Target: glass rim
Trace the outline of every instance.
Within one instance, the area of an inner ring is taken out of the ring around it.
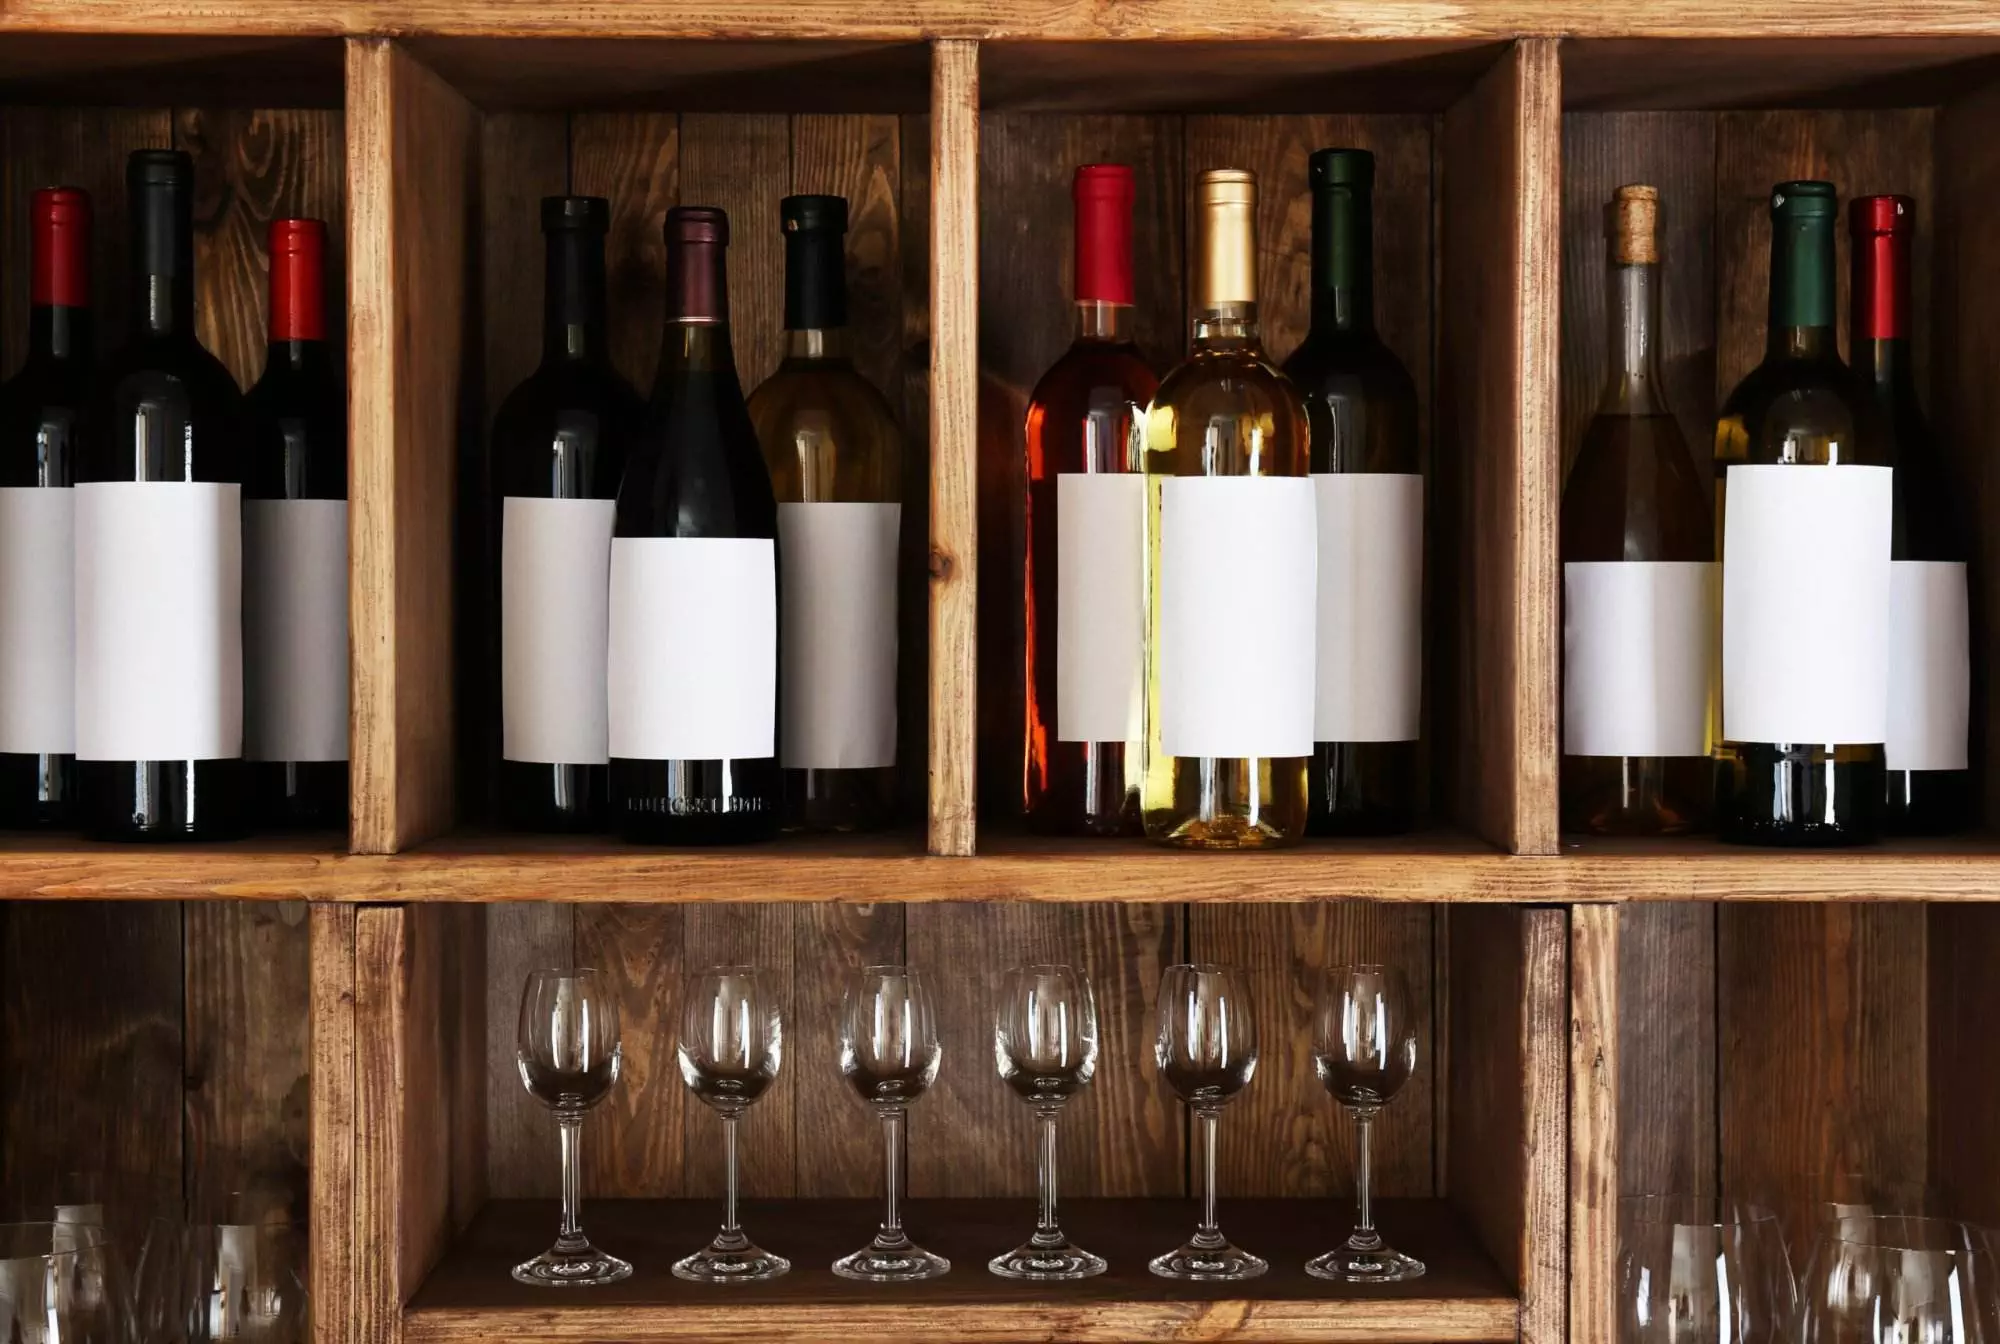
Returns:
[[[533,968],[528,973],[528,978],[532,980],[545,978],[564,979],[579,979],[598,975],[602,973],[600,968],[587,966],[551,966]]]
[[[1188,972],[1199,975],[1237,975],[1241,974],[1241,967],[1231,963],[1203,962],[1183,962],[1166,967],[1163,976],[1177,972]]]
[[[856,974],[862,978],[874,978],[897,977],[913,979],[921,978],[922,972],[906,964],[885,964],[864,965]]]
[[[1351,962],[1337,964],[1324,968],[1321,973],[1323,978],[1333,978],[1351,974],[1388,975],[1405,978],[1404,973],[1400,967],[1381,962]]]
[[[698,979],[710,976],[756,976],[761,973],[759,967],[745,963],[719,963],[702,967],[694,972],[692,978]]]
[[[1619,1197],[1618,1206],[1622,1217],[1627,1214],[1637,1215],[1633,1220],[1643,1225],[1714,1229],[1757,1226],[1779,1223],[1779,1215],[1774,1207],[1760,1202],[1698,1195],[1655,1193]],[[1702,1210],[1719,1215],[1713,1218],[1696,1218],[1648,1216],[1668,1209],[1676,1213]]]
[[[1003,974],[1007,976],[1030,975],[1066,974],[1083,977],[1083,971],[1072,963],[1053,962],[1049,963],[1024,963],[1009,966]]]
[[[47,1220],[24,1220],[11,1222],[0,1222],[0,1264],[22,1264],[71,1258],[88,1253],[108,1253],[114,1248],[108,1229],[96,1224]],[[70,1236],[81,1234],[87,1238],[87,1243],[58,1250],[53,1248],[12,1253],[14,1234],[28,1235],[35,1229],[47,1230],[51,1243],[58,1229]]]
[[[1831,1229],[1821,1231],[1821,1240],[1847,1245],[1906,1254],[1969,1255],[1981,1251],[1983,1242],[1990,1244],[1991,1232],[1981,1225],[1957,1218],[1932,1215],[1890,1213],[1845,1215],[1828,1220]],[[1956,1240],[1958,1245],[1935,1244],[1931,1245],[1911,1244],[1916,1238],[1877,1235],[1892,1225],[1904,1229],[1938,1234],[1937,1241]]]

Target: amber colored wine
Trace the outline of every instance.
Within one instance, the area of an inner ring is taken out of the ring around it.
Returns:
[[[881,828],[893,819],[896,789],[896,560],[900,521],[900,435],[885,396],[854,367],[847,351],[846,200],[838,196],[798,195],[780,202],[787,251],[784,360],[747,400],[778,502],[781,558],[781,780],[783,821],[790,828],[845,831]]]
[[[1712,771],[1708,733],[1713,615],[1705,606],[1712,592],[1714,540],[1709,506],[1679,425],[1666,402],[1657,357],[1661,289],[1655,188],[1639,185],[1618,188],[1611,213],[1608,301],[1613,370],[1566,484],[1562,500],[1561,547],[1566,589],[1565,746],[1560,784],[1564,828],[1600,834],[1672,834],[1694,829],[1707,821]],[[1636,628],[1648,638],[1632,655],[1655,673],[1647,687],[1598,664],[1599,640],[1629,640]],[[1694,661],[1695,678],[1658,675],[1677,659]],[[1651,607],[1655,620],[1640,623],[1631,607]],[[1599,601],[1620,603],[1626,610],[1600,611]],[[1687,588],[1700,589],[1701,602],[1684,601]],[[1588,684],[1603,673],[1612,684]]]
[[[1305,834],[1313,709],[1312,576],[1316,562],[1306,409],[1296,387],[1264,357],[1256,310],[1253,177],[1243,170],[1203,173],[1198,189],[1192,353],[1163,380],[1148,413],[1146,433],[1147,553],[1145,754],[1142,808],[1147,837],[1184,848],[1260,848],[1295,842]]]
[[[1145,411],[1159,382],[1133,341],[1132,215],[1135,177],[1124,165],[1096,164],[1079,167],[1074,178],[1076,338],[1033,390],[1026,418],[1026,656],[1024,808],[1032,826],[1050,832],[1106,835],[1139,832],[1139,701],[1143,684],[1143,482],[1140,473]]]

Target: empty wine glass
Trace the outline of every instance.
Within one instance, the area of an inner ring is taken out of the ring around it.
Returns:
[[[1334,967],[1322,976],[1315,1009],[1314,1063],[1325,1090],[1354,1116],[1357,1139],[1356,1162],[1357,1223],[1344,1245],[1311,1259],[1305,1267],[1311,1276],[1339,1282],[1384,1283],[1415,1279],[1425,1273],[1424,1263],[1389,1247],[1374,1226],[1371,1199],[1371,1126],[1380,1109],[1392,1100],[1415,1071],[1417,1017],[1401,972],[1378,965],[1363,964]]]
[[[528,1092],[555,1112],[560,1140],[562,1215],[558,1239],[548,1251],[513,1268],[513,1277],[524,1283],[546,1286],[590,1286],[616,1282],[632,1274],[631,1264],[596,1249],[583,1234],[578,1219],[580,1169],[579,1144],[582,1116],[607,1096],[619,1079],[622,1063],[618,1002],[595,969],[541,969],[530,973],[523,994],[517,1039],[517,1064]]]
[[[78,1222],[0,1223],[0,1339],[15,1344],[132,1344],[135,1338],[129,1282],[125,1279],[122,1260],[102,1228]]]
[[[161,1218],[151,1225],[141,1261],[137,1298],[140,1335],[148,1344],[200,1344],[220,1340],[241,1340],[261,1344],[304,1344],[309,1332],[305,1228],[280,1220],[253,1223],[187,1224]]]
[[[915,1245],[902,1228],[900,1203],[905,1176],[905,1120],[908,1105],[927,1091],[935,1079],[941,1059],[933,1008],[925,981],[916,971],[900,966],[874,966],[863,969],[845,994],[841,1027],[840,1067],[844,1076],[881,1119],[885,1150],[885,1217],[870,1245],[835,1262],[831,1268],[840,1277],[880,1282],[914,1281],[948,1273],[949,1261]]]
[[[1799,1344],[1994,1344],[2000,1302],[1996,1302],[1992,1246],[1984,1232],[1954,1220],[1925,1217],[1867,1215],[1841,1218],[1826,1224],[1801,1279],[1803,1306]]]
[[[1767,1208],[1730,1201],[1672,1196],[1644,1196],[1620,1200],[1618,1331],[1621,1344],[1773,1344],[1789,1335],[1795,1315],[1795,1291],[1779,1219]]]
[[[778,1075],[782,1058],[782,1021],[780,1007],[752,967],[712,967],[689,986],[684,1000],[677,1054],[682,1079],[689,1089],[721,1115],[725,1139],[725,1211],[721,1229],[710,1244],[671,1266],[676,1277],[701,1282],[755,1281],[774,1278],[789,1271],[789,1261],[758,1248],[738,1227],[737,1122],[744,1111],[763,1095]]]
[[[1071,1280],[1104,1273],[1106,1260],[1072,1244],[1057,1223],[1057,1119],[1066,1101],[1090,1083],[1097,1063],[1098,1037],[1094,998],[1088,977],[1063,964],[1017,967],[1007,972],[995,1016],[994,1051],[1000,1077],[1035,1109],[1040,1129],[1039,1189],[1040,1205],[1036,1231],[1027,1243],[988,1262],[991,1272],[1004,1277],[1035,1280]]]
[[[1257,1062],[1257,1038],[1248,992],[1237,970],[1213,965],[1178,965],[1166,970],[1159,996],[1156,1059],[1160,1071],[1195,1114],[1200,1128],[1202,1160],[1202,1207],[1197,1233],[1187,1244],[1150,1262],[1151,1272],[1164,1277],[1195,1280],[1244,1280],[1263,1274],[1269,1266],[1263,1259],[1232,1246],[1219,1230],[1216,1214],[1217,1123],[1223,1107],[1250,1082]]]

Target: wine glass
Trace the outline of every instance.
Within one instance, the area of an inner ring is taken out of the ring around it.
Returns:
[[[725,1139],[725,1210],[721,1229],[710,1244],[671,1266],[676,1277],[699,1282],[733,1282],[772,1279],[789,1271],[790,1261],[759,1249],[740,1229],[737,1217],[737,1123],[743,1112],[763,1095],[778,1075],[782,1058],[782,1021],[780,1006],[752,967],[725,966],[708,969],[688,988],[684,1001],[677,1052],[681,1077],[688,1088],[721,1115]]]
[[[306,1237],[304,1228],[281,1220],[253,1223],[185,1224],[169,1219],[156,1219],[150,1228],[141,1261],[137,1302],[140,1336],[149,1344],[203,1344],[211,1340],[242,1340],[260,1344],[305,1344],[309,1330]]]
[[[1093,993],[1088,977],[1066,965],[1036,965],[1008,970],[995,1016],[994,1056],[1001,1078],[1035,1109],[1040,1128],[1039,1215],[1035,1233],[1027,1243],[988,1262],[990,1271],[1003,1277],[1043,1281],[1081,1279],[1105,1272],[1105,1259],[1073,1245],[1057,1225],[1057,1121],[1065,1102],[1091,1082],[1098,1056],[1098,1032]]]
[[[1729,1201],[1673,1196],[1643,1196],[1620,1200],[1619,1319],[1620,1344],[1774,1344],[1790,1336],[1796,1312],[1796,1295],[1780,1222],[1768,1208]]]
[[[1894,1215],[1861,1215],[1833,1220],[1823,1229],[1801,1281],[1803,1304],[1798,1344],[1993,1344],[2000,1303],[1996,1303],[1992,1246],[1984,1232],[1951,1219]]]
[[[622,1061],[617,1000],[594,968],[568,968],[531,971],[524,988],[517,1037],[517,1063],[527,1091],[555,1113],[560,1137],[562,1211],[559,1235],[551,1249],[513,1268],[514,1279],[537,1286],[591,1286],[616,1282],[631,1275],[631,1264],[596,1249],[582,1232],[578,1219],[580,1170],[579,1145],[582,1116],[607,1096],[620,1077]]]
[[[1416,1016],[1406,982],[1398,970],[1378,965],[1360,964],[1331,967],[1321,978],[1315,1010],[1314,1063],[1319,1079],[1332,1097],[1353,1114],[1357,1136],[1356,1181],[1358,1220],[1346,1243],[1307,1262],[1306,1270],[1311,1276],[1336,1282],[1385,1283],[1415,1279],[1425,1273],[1424,1263],[1389,1247],[1374,1226],[1371,1201],[1371,1126],[1379,1111],[1393,1099],[1414,1072],[1416,1052]]]
[[[833,1263],[832,1271],[841,1277],[878,1282],[915,1281],[939,1276],[949,1271],[949,1261],[915,1245],[902,1228],[900,1204],[905,1175],[905,1119],[908,1105],[922,1095],[934,1082],[942,1057],[927,983],[916,971],[900,966],[874,966],[863,969],[845,994],[841,1027],[840,1068],[862,1099],[873,1106],[882,1123],[885,1149],[885,1217],[871,1244]]]
[[[80,1222],[0,1223],[0,1339],[26,1344],[134,1344],[135,1335],[130,1286],[124,1275],[123,1262],[103,1228]]]
[[[1194,1280],[1244,1280],[1263,1274],[1269,1266],[1263,1259],[1231,1245],[1221,1233],[1216,1218],[1217,1121],[1224,1106],[1251,1081],[1257,1061],[1256,1031],[1247,988],[1237,970],[1215,965],[1177,965],[1166,970],[1159,996],[1156,1060],[1161,1073],[1193,1111],[1200,1125],[1202,1157],[1202,1203],[1199,1227],[1190,1242],[1149,1262],[1151,1271],[1164,1277]]]

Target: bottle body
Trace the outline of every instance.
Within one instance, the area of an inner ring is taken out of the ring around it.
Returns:
[[[1935,440],[1917,397],[1910,344],[1910,251],[1915,225],[1915,202],[1905,196],[1858,197],[1849,207],[1853,273],[1850,336],[1853,369],[1875,404],[1894,470],[1893,494],[1889,716],[1882,823],[1887,834],[1944,834],[1963,829],[1973,820],[1969,760],[1970,640],[1965,533],[1956,515]]]
[[[104,370],[98,424],[86,440],[77,465],[78,805],[85,829],[104,839],[205,840],[237,836],[244,828],[241,611],[242,489],[250,430],[241,392],[224,366],[198,343],[193,330],[192,160],[177,151],[139,151],[127,164],[134,233],[132,338]]]
[[[326,338],[323,222],[280,218],[270,224],[270,341],[264,372],[247,397],[252,438],[244,485],[245,729],[249,800],[258,824],[275,828],[344,828],[348,820],[347,401],[337,359]]]
[[[1887,461],[1873,409],[1837,353],[1833,312],[1833,188],[1826,183],[1786,183],[1774,193],[1771,327],[1765,360],[1730,393],[1717,422],[1715,454],[1719,554],[1723,564],[1722,706],[1715,765],[1714,804],[1718,837],[1736,843],[1815,846],[1863,843],[1876,837],[1883,794],[1885,685],[1859,685],[1849,674],[1864,649],[1886,645],[1889,507]],[[1845,618],[1792,630],[1786,617],[1830,609]],[[1732,571],[1730,537],[1733,526],[1748,548]],[[1826,599],[1809,608],[1796,600],[1814,590]],[[1780,570],[1789,564],[1802,572],[1797,587]]]
[[[1608,298],[1613,370],[1564,490],[1560,526],[1565,578],[1565,736],[1561,796],[1565,829],[1608,835],[1679,834],[1706,825],[1713,768],[1708,728],[1712,717],[1714,542],[1708,502],[1678,423],[1666,402],[1656,354],[1660,284],[1656,246],[1657,194],[1649,187],[1623,187],[1616,202]]]
[[[606,323],[604,237],[609,226],[609,203],[598,197],[550,197],[542,205],[546,261],[542,361],[503,403],[494,423],[494,470],[502,502],[500,567],[502,752],[498,782],[498,810],[503,825],[522,831],[578,833],[605,829],[609,821],[605,667],[609,559],[618,485],[643,412],[640,397],[610,365]]]
[[[91,212],[88,194],[74,187],[37,190],[31,203],[33,276],[28,356],[20,372],[0,390],[0,592],[0,638],[16,651],[0,684],[0,828],[59,828],[73,823],[75,782],[73,584],[75,458],[94,407],[89,279]]]
[[[1263,356],[1254,313],[1253,186],[1247,173],[1224,169],[1203,176],[1193,353],[1162,380],[1147,417],[1145,462],[1147,574],[1143,820],[1148,838],[1184,848],[1261,848],[1293,843],[1304,836],[1311,754],[1314,653],[1310,622],[1316,554],[1314,509],[1307,469],[1307,412],[1295,387]]]
[[[618,494],[611,556],[608,667],[610,786],[615,821],[628,840],[663,844],[736,843],[770,838],[780,824],[777,743],[777,505],[729,348],[723,255],[728,223],[719,209],[678,206],[668,214],[668,318],[658,378]]]
[[[1308,830],[1323,835],[1382,835],[1410,829],[1417,810],[1420,705],[1423,491],[1415,382],[1375,329],[1372,296],[1372,155],[1356,150],[1321,150],[1312,155],[1313,223],[1313,314],[1307,337],[1282,366],[1305,400],[1310,430],[1310,464],[1319,512],[1319,658]]]
[[[1146,411],[1159,382],[1132,339],[1132,170],[1121,165],[1085,165],[1075,180],[1077,339],[1035,386],[1025,420],[1026,477],[1024,811],[1032,827],[1049,834],[1140,834],[1144,579],[1144,436]]]
[[[896,807],[897,558],[902,520],[900,433],[885,397],[856,369],[846,352],[845,199],[828,196],[792,196],[780,203],[787,249],[785,358],[747,400],[777,504],[780,536],[781,818],[786,828],[819,831],[873,830],[890,825]]]

